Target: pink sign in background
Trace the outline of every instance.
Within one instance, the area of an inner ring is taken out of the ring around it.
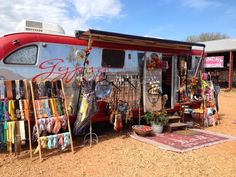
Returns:
[[[223,68],[224,66],[224,56],[215,56],[211,57],[205,57],[204,62],[204,67],[207,68]]]

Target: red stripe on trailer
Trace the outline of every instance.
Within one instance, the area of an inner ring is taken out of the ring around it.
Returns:
[[[38,42],[44,42],[61,44],[65,44],[76,45],[87,46],[87,41],[78,39],[74,37],[57,35],[50,34],[30,33],[14,33],[12,34],[6,35],[0,38],[0,60],[1,60],[13,51],[23,46]]]
[[[0,60],[1,60],[15,50],[21,47],[32,44],[33,43],[40,42],[44,42],[60,44],[78,45],[83,46],[87,46],[87,40],[82,40],[75,37],[50,34],[32,33],[15,33],[7,35],[6,35],[0,38]],[[149,51],[166,53],[175,54],[181,54],[198,55],[200,56],[202,51],[200,50],[188,50],[169,48],[162,48],[154,45],[150,47],[151,46],[142,46],[125,44],[121,44],[109,42],[94,41],[93,46],[96,47],[114,49],[130,50]]]

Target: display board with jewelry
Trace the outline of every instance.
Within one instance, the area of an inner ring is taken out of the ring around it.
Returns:
[[[0,151],[5,151],[10,152],[11,155],[14,149],[15,155],[19,155],[21,150],[21,145],[25,145],[28,137],[29,143],[30,153],[30,157],[32,157],[30,128],[29,107],[28,93],[27,84],[26,80],[0,80]],[[26,132],[26,126],[27,125],[28,129]],[[24,122],[27,121],[27,124]]]
[[[122,127],[123,127],[123,123],[127,124],[132,122],[133,118],[136,118],[140,115],[135,115],[135,109],[140,109],[141,91],[141,87],[139,75],[138,73],[118,73],[114,74],[110,73],[106,76],[109,81],[113,86],[113,90],[110,96],[106,98],[106,100],[109,104],[110,116],[110,123],[114,125],[114,130],[118,132],[121,131]]]
[[[64,91],[63,82],[60,80],[48,81],[33,80],[35,81],[30,81],[30,85],[31,89],[33,106],[34,110],[35,124],[33,131],[33,138],[32,136],[33,141],[38,142],[38,145],[33,154],[39,153],[40,161],[42,161],[42,154],[41,149],[51,149],[58,148],[62,151],[66,150],[70,146],[73,153],[73,145],[70,125],[68,113],[66,107],[66,101]]]

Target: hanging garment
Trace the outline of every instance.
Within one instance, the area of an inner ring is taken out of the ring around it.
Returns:
[[[48,146],[48,137],[46,136],[42,136],[41,138],[40,136],[41,146],[42,148],[46,149]]]
[[[64,135],[64,146],[68,146],[70,143],[70,133],[69,132],[65,132]]]
[[[4,100],[3,110],[5,121],[8,121],[9,119],[8,106],[8,102],[6,97]]]
[[[17,99],[16,98],[16,84],[15,80],[10,81],[12,82],[12,88],[13,100]]]
[[[8,110],[10,117],[11,120],[15,120],[16,119],[14,111],[15,109],[15,105],[13,100],[9,100],[8,103]]]
[[[24,113],[23,113],[25,117],[23,117],[27,120],[29,120],[29,107],[28,100],[23,100]]]
[[[20,104],[19,100],[15,100],[15,101],[14,105],[15,103],[14,107],[15,105],[14,110],[16,120],[20,120],[21,119],[21,115]]]
[[[7,138],[7,133],[8,125],[6,119],[4,122],[3,138],[3,150],[6,150]]]
[[[6,90],[6,95],[8,99],[13,99],[12,85],[12,81],[11,80],[7,80],[6,82],[5,80]]]
[[[46,128],[48,133],[52,133],[52,132],[54,125],[55,121],[54,118],[47,118],[46,121]]]
[[[7,147],[7,149],[11,154],[12,150],[12,144],[16,143],[15,142],[14,131],[15,133],[15,122],[13,121],[11,122],[7,122],[7,128],[8,126],[6,133]]]
[[[48,144],[47,145],[48,149],[52,149],[53,147],[53,135],[49,135],[48,137],[47,135],[48,140]]]
[[[48,81],[46,81],[45,84],[46,91],[46,95],[50,98],[52,97],[52,82]]]
[[[5,147],[5,142],[6,144],[5,137],[4,138],[5,134],[4,132],[5,132],[4,126],[4,122],[0,121],[0,151],[4,151]]]
[[[15,80],[15,92],[16,96],[15,97],[17,100],[21,98],[20,91],[20,84],[19,80]]]
[[[23,99],[25,98],[25,91],[26,93],[24,84],[23,80],[20,80],[19,82],[20,88],[19,93],[20,91],[20,98]]]
[[[59,146],[63,146],[64,144],[64,134],[58,134],[58,142]]]
[[[0,99],[4,99],[5,97],[5,89],[4,80],[0,79]]]
[[[38,119],[42,118],[42,116],[41,111],[42,113],[40,105],[40,100],[34,100],[35,103],[36,115]]]
[[[47,118],[51,117],[51,111],[49,106],[48,99],[44,99],[43,101],[42,99],[43,113],[43,117],[49,117]]]
[[[39,89],[39,84],[35,81],[33,81],[32,84],[34,94],[32,95],[34,95],[34,99],[37,100],[39,99],[39,94],[40,96]]]
[[[20,129],[20,135],[22,143],[23,145],[26,139],[25,128],[25,124],[24,120],[20,120],[22,121],[18,121]]]
[[[60,118],[61,122],[61,125],[64,131],[67,129],[67,120],[65,116],[61,116]]]
[[[0,100],[0,121],[3,120],[4,113],[3,110],[3,104],[4,106],[3,101]]]
[[[52,116],[55,116],[55,112],[53,99],[51,98],[49,101],[51,110]]]
[[[24,120],[25,118],[23,106],[23,100],[19,100],[20,113],[21,115],[21,120]]]
[[[53,99],[54,109],[55,113],[55,117],[56,117],[54,126],[52,132],[56,134],[57,133],[60,131],[61,127],[61,123],[58,112],[57,107],[57,103],[56,99]]]
[[[55,148],[57,148],[59,144],[58,143],[58,139],[59,141],[58,136],[56,133],[55,135],[53,135],[52,143],[52,147]]]
[[[90,121],[92,117],[93,116],[97,113],[98,109],[98,108],[95,95],[95,82],[94,80],[88,81],[84,80],[82,83],[82,99],[76,121],[74,125],[74,129],[73,133],[76,135],[78,135],[82,133],[84,129],[84,128],[88,126]]]

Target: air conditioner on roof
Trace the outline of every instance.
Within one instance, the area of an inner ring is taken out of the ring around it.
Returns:
[[[54,23],[42,22],[26,20],[21,20],[17,26],[16,31],[23,32],[37,32],[53,34],[65,34],[65,32],[63,28],[59,25]]]

